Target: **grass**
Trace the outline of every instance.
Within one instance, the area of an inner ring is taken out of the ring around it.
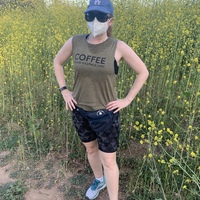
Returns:
[[[198,199],[200,195],[200,167],[199,163],[200,115],[199,109],[200,105],[200,32],[199,1],[168,0],[164,1],[122,1],[114,0],[115,18],[113,32],[115,38],[122,40],[129,44],[145,63],[150,72],[150,77],[132,104],[121,112],[121,132],[118,162],[121,169],[128,167],[135,169],[136,173],[131,173],[127,184],[127,199],[183,199],[187,194],[187,199]],[[38,0],[25,6],[12,4],[1,9],[0,14],[1,39],[0,46],[0,82],[1,86],[0,93],[0,150],[6,150],[17,151],[20,161],[24,163],[33,158],[41,159],[50,152],[54,152],[67,155],[61,162],[66,167],[72,165],[80,157],[85,158],[85,153],[73,126],[70,112],[66,113],[63,100],[58,90],[58,86],[56,82],[52,64],[53,59],[60,48],[71,35],[88,32],[84,19],[83,12],[87,5],[83,0],[79,6],[75,3],[66,4],[58,1],[48,6]],[[123,61],[120,66],[117,89],[119,98],[124,98],[134,80],[135,75]],[[126,159],[127,165],[121,152],[128,149],[133,153],[131,146],[134,141],[146,150],[144,157],[134,162],[135,155]],[[73,63],[71,59],[65,66],[67,85],[71,89],[73,82]]]
[[[0,200],[21,200],[25,199],[23,197],[24,195],[27,190],[25,185],[20,181],[15,181],[17,182],[10,182],[5,184],[1,186],[0,187]]]

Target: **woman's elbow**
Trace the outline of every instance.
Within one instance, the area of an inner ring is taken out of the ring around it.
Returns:
[[[53,65],[55,70],[61,67],[62,67],[62,66],[56,56],[53,61]]]
[[[141,71],[141,75],[142,73],[143,75],[146,79],[149,77],[149,72],[146,66],[145,67],[145,63],[144,66]]]
[[[147,79],[149,76],[149,72],[147,68],[146,67],[145,73]]]
[[[53,63],[54,67],[58,65],[58,61],[56,57],[55,57],[53,61]]]

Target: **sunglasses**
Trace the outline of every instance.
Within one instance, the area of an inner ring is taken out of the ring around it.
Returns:
[[[85,17],[86,21],[91,22],[95,19],[95,16],[99,22],[105,22],[110,18],[111,18],[108,14],[100,12],[96,13],[91,12],[87,12],[86,14],[85,12]]]

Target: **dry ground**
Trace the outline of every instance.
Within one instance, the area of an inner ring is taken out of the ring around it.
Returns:
[[[90,169],[86,160],[79,161],[75,161],[71,166],[67,168],[62,164],[63,158],[59,157],[59,156],[52,153],[48,155],[43,159],[35,161],[20,161],[8,151],[0,152],[0,186],[6,183],[20,179],[23,180],[28,190],[24,197],[25,200],[78,200],[85,199],[84,196],[85,191],[93,180],[92,174]],[[128,150],[121,151],[120,153],[122,157],[131,158],[142,158],[146,151],[146,147],[141,145],[136,142],[132,142]],[[120,170],[120,177],[123,176],[120,180],[120,187],[119,200],[126,200],[126,193],[124,187],[127,183],[129,179],[129,173],[132,173],[132,169],[125,168]],[[107,190],[105,188],[100,194],[96,200],[108,200]]]

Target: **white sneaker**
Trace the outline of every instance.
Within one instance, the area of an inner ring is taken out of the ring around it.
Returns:
[[[103,176],[103,181],[101,182],[98,180],[96,179],[95,178],[93,183],[87,191],[86,193],[86,197],[91,200],[95,199],[99,194],[100,190],[104,189],[106,186],[106,182],[104,177]]]

